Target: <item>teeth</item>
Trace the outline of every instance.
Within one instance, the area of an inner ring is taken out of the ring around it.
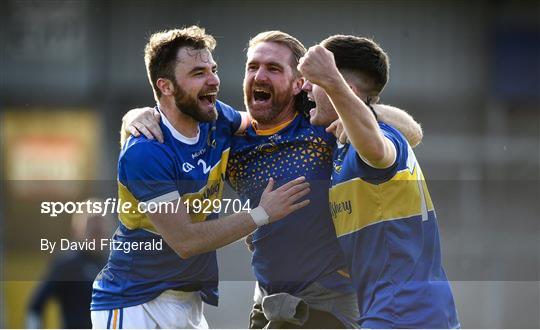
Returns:
[[[255,87],[254,92],[259,92],[270,93],[270,91],[265,90],[256,88]]]
[[[212,92],[204,94],[201,96],[216,96],[217,94],[217,92]]]

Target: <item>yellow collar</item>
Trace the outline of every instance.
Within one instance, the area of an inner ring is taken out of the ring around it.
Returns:
[[[295,113],[294,117],[291,119],[274,127],[266,129],[257,129],[256,124],[256,122],[252,122],[252,126],[254,129],[256,134],[259,135],[266,136],[274,134],[286,127],[295,119],[298,114],[299,113]]]

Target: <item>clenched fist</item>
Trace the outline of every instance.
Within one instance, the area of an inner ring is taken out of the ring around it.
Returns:
[[[324,88],[331,87],[340,75],[335,62],[333,53],[320,45],[316,45],[311,47],[310,47],[306,54],[299,60],[298,69],[304,77],[307,80]]]

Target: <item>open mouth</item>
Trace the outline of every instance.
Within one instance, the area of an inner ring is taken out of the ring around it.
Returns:
[[[308,97],[306,102],[308,106],[308,107],[313,108],[317,107],[316,106],[316,103],[312,98]]]
[[[204,94],[203,94],[198,97],[201,102],[208,104],[213,104],[216,102],[217,96],[217,92],[209,92]]]
[[[309,110],[310,116],[314,116],[316,111],[316,104],[311,95],[308,94],[305,103],[306,108]]]
[[[259,89],[255,89],[253,92],[253,98],[255,102],[263,102],[267,101],[271,98],[272,94],[268,91],[263,90]]]

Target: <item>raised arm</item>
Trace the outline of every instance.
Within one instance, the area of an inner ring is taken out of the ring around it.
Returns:
[[[312,46],[301,60],[298,68],[305,78],[324,89],[332,104],[342,121],[350,141],[357,151],[361,158],[372,166],[378,168],[387,168],[394,163],[396,156],[396,149],[392,142],[384,137],[372,112],[360,98],[353,91],[335,65],[333,54],[322,46]]]

